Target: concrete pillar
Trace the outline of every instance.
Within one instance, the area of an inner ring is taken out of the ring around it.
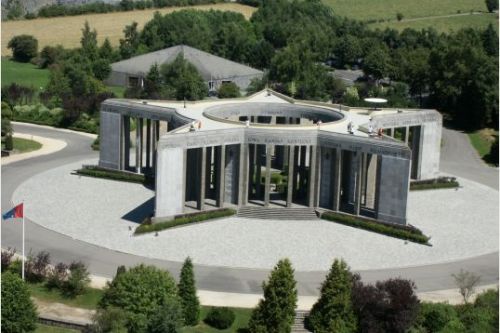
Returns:
[[[122,142],[121,164],[122,163],[121,169],[124,170],[128,169],[130,165],[130,117],[128,116],[123,116],[122,137],[121,136]]]
[[[224,145],[217,147],[218,153],[217,186],[217,206],[221,209],[224,205],[225,183],[225,145]]]
[[[297,175],[298,175],[300,171],[299,168],[299,160],[300,150],[300,146],[294,146],[294,157],[293,161],[294,165],[293,172],[293,194],[295,197],[297,190],[297,185],[298,179]]]
[[[152,120],[152,131],[151,135],[152,153],[152,166],[153,170],[156,170],[157,156],[157,144],[158,144],[156,136],[156,124],[157,120]]]
[[[357,152],[357,157],[356,170],[357,168],[356,175],[355,196],[355,200],[354,204],[355,208],[355,215],[359,216],[360,214],[361,204],[362,184],[363,166],[363,162],[365,158],[365,153],[363,153]]]
[[[332,206],[334,211],[339,211],[340,206],[341,188],[342,178],[341,180],[342,174],[342,150],[339,148],[337,148],[335,153],[334,172],[334,189],[333,204]]]
[[[287,192],[286,207],[291,207],[292,203],[293,195],[293,186],[294,180],[293,182],[294,166],[294,155],[295,147],[293,146],[289,146],[288,149],[288,175],[287,188]]]
[[[146,122],[146,167],[149,169],[151,166],[151,119],[147,119]]]
[[[262,150],[263,146],[261,145],[257,145],[255,146],[256,154],[256,169],[257,167],[256,174],[256,194],[258,199],[260,200],[262,191],[261,186],[262,188],[261,183],[262,157]]]
[[[206,147],[202,147],[200,152],[201,156],[202,157],[198,159],[199,164],[198,166],[198,170],[200,177],[199,189],[198,193],[197,208],[199,210],[203,210],[205,206],[205,197],[206,175],[206,169],[205,171],[207,156],[207,152]]]
[[[181,148],[164,148],[159,151],[158,158],[158,168],[156,176],[156,183],[162,186],[156,186],[155,207],[155,217],[171,217],[183,213],[185,201],[185,176],[181,176],[185,173],[186,160],[185,158],[186,150]],[[172,177],[171,175],[177,175],[176,177]]]
[[[270,196],[270,191],[271,171],[271,156],[272,146],[270,145],[266,145],[266,162],[265,181],[264,202],[264,206],[267,207],[269,206]]]
[[[366,173],[365,196],[365,206],[370,209],[374,209],[375,207],[376,196],[377,178],[377,170],[378,166],[377,159],[378,161],[377,155],[372,154],[368,157],[367,155],[367,169]]]
[[[242,206],[247,204],[248,198],[247,200],[248,177],[248,144],[240,144],[239,168],[238,201],[238,206]]]
[[[141,129],[142,119],[138,118],[136,118],[136,166],[136,171],[137,173],[141,173],[142,161],[142,142]]]
[[[308,207],[312,208],[314,206],[316,193],[315,189],[316,181],[316,167],[317,163],[316,154],[316,146],[310,146],[310,159],[309,170],[308,191]]]
[[[409,132],[410,129],[408,125],[406,128],[405,126],[405,136],[404,140],[405,144],[407,144],[408,146],[409,140],[409,136],[410,132],[409,134],[410,130]]]
[[[315,189],[314,194],[314,207],[319,206],[320,198],[320,192],[321,172],[321,147],[316,145],[315,150],[316,150],[315,154],[316,154],[315,172],[316,178],[315,176],[314,187]]]
[[[255,187],[255,163],[256,163],[255,159],[255,155],[256,145],[254,144],[248,144],[249,156],[249,174],[248,191],[247,198],[249,199],[251,198],[253,194],[253,190]]]
[[[301,146],[300,157],[300,172],[299,181],[300,179],[299,186],[300,192],[303,193],[305,192],[304,189],[306,178],[306,159],[308,146]]]

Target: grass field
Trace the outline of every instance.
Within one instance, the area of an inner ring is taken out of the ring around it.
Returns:
[[[103,294],[103,290],[89,288],[87,292],[74,298],[68,298],[63,296],[60,291],[56,289],[52,290],[48,290],[42,283],[29,283],[28,286],[30,290],[31,295],[36,298],[48,302],[55,302],[64,304],[70,306],[88,309],[93,309],[97,308],[97,305]]]
[[[20,153],[24,153],[37,150],[41,148],[43,146],[39,142],[32,140],[14,137],[13,140],[13,149]]]
[[[99,43],[102,43],[107,36],[110,40],[113,46],[119,46],[119,39],[123,37],[123,30],[125,26],[130,24],[135,20],[141,29],[144,24],[152,19],[155,12],[158,11],[163,14],[187,8],[203,10],[215,9],[233,11],[241,13],[248,19],[257,8],[233,3],[221,3],[220,4],[186,7],[181,7],[157,9],[152,9],[128,12],[122,12],[50,18],[43,18],[32,20],[26,20],[2,22],[1,41],[1,52],[3,56],[12,54],[7,47],[8,42],[13,36],[24,34],[32,35],[38,39],[40,51],[45,45],[50,45],[54,46],[59,44],[68,48],[80,47],[81,29],[83,28],[85,21],[89,22],[91,28],[97,30]]]
[[[36,88],[45,87],[49,80],[49,71],[45,69],[40,69],[36,66],[30,63],[20,63],[12,61],[5,57],[1,57],[1,86],[12,84],[11,83],[15,82],[22,85],[28,86],[32,86]]]
[[[247,327],[251,315],[252,309],[235,308],[231,308],[235,314],[235,320],[233,324],[230,328],[223,330],[219,330],[211,327],[207,325],[202,321],[205,317],[211,307],[206,307],[202,306],[201,311],[200,322],[197,326],[191,327],[185,327],[180,331],[183,333],[222,333],[237,332],[238,329]]]
[[[495,139],[495,136],[498,136],[498,132],[493,129],[485,129],[477,131],[468,134],[471,143],[478,153],[482,159],[490,152],[491,146]]]
[[[482,13],[480,14],[448,17],[444,18],[428,18],[416,20],[404,20],[399,22],[395,20],[392,21],[370,24],[370,27],[384,29],[388,27],[401,31],[407,28],[419,30],[430,27],[432,27],[439,32],[445,32],[456,31],[464,27],[468,27],[480,29],[486,28],[491,22],[498,32],[498,14]]]
[[[78,333],[81,331],[76,330],[58,327],[51,326],[42,324],[38,324],[36,330],[33,332],[38,333]]]
[[[396,19],[396,14],[401,13],[407,18],[412,18],[455,14],[459,11],[463,13],[474,11],[487,11],[486,5],[484,0],[421,0],[417,1],[413,0],[323,0],[323,2],[331,6],[336,14],[359,20],[384,19]]]

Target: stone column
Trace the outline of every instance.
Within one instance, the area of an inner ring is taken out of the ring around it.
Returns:
[[[314,185],[315,189],[314,194],[314,207],[319,206],[320,198],[320,192],[321,172],[321,149],[320,145],[315,147],[316,153],[315,151],[316,157],[316,161],[315,166],[316,164],[315,171],[315,176],[316,174]]]
[[[293,146],[289,146],[288,149],[288,173],[287,188],[287,192],[286,207],[291,207],[292,203],[293,195],[293,186],[294,180],[293,182],[294,166],[294,155],[295,147]]]
[[[157,120],[152,120],[152,131],[151,135],[152,153],[152,164],[153,170],[156,170],[157,152],[157,140],[156,135],[157,137],[156,130],[156,124]]]
[[[217,206],[221,209],[224,205],[225,183],[225,145],[222,145],[218,147],[218,162],[217,187]]]
[[[262,159],[262,145],[255,145],[256,155],[256,169],[257,167],[256,174],[256,195],[259,200],[260,200],[262,191],[261,187],[261,177],[262,163],[261,165]]]
[[[142,144],[141,127],[142,119],[138,118],[136,118],[136,167],[136,171],[137,173],[141,173],[142,159]]]
[[[270,145],[266,145],[266,161],[265,182],[264,203],[265,208],[269,206],[270,196],[270,191],[271,171],[271,156],[272,146]]]
[[[294,165],[293,175],[293,182],[292,180],[293,186],[293,195],[296,195],[297,189],[297,182],[298,178],[297,175],[300,174],[299,161],[300,150],[300,146],[294,146],[294,157],[293,161]]]
[[[340,205],[341,190],[342,176],[342,150],[338,147],[335,152],[334,171],[334,188],[333,205],[333,210],[335,211],[339,211]]]
[[[206,171],[205,169],[207,153],[206,147],[201,147],[200,150],[201,158],[198,159],[199,164],[198,166],[198,170],[200,177],[199,190],[197,204],[197,209],[199,210],[203,210],[205,206],[205,197],[206,175]]]
[[[246,198],[251,198],[253,194],[253,190],[255,186],[255,162],[255,155],[256,145],[254,144],[248,144],[249,156],[249,174],[248,193],[248,197]]]
[[[147,119],[146,122],[146,167],[149,168],[151,167],[151,119]]]
[[[405,136],[404,141],[405,139],[405,144],[407,144],[408,146],[409,140],[409,136],[410,132],[409,134],[410,127],[408,126],[406,127],[405,128]]]
[[[316,181],[316,167],[317,163],[316,156],[316,146],[310,146],[310,157],[309,170],[308,191],[308,207],[312,208],[314,206],[316,193],[315,189]]]
[[[238,177],[239,175],[238,194],[238,207],[246,205],[247,201],[248,173],[248,144],[240,144],[239,168],[239,172]]]
[[[300,157],[300,170],[299,183],[300,193],[305,193],[304,189],[306,177],[306,159],[308,147],[306,146],[301,146]]]

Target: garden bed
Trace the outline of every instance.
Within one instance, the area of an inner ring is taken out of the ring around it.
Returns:
[[[412,181],[410,184],[410,191],[419,190],[444,189],[447,188],[458,188],[460,185],[458,181],[457,182],[455,177],[439,177],[434,179],[417,181]]]
[[[349,226],[362,229],[397,238],[421,244],[430,245],[429,243],[430,237],[426,236],[417,228],[409,226],[395,225],[379,222],[361,217],[338,213],[330,212],[321,214],[320,218],[326,220],[343,224]]]
[[[113,180],[145,184],[152,183],[153,179],[142,174],[138,174],[130,172],[114,170],[107,169],[96,166],[83,166],[83,167],[75,172],[75,173],[79,175]]]
[[[225,209],[221,209],[204,212],[199,212],[190,214],[186,214],[175,216],[174,219],[152,223],[151,218],[147,218],[143,221],[141,225],[137,227],[134,233],[135,235],[152,232],[156,232],[170,228],[188,224],[195,223],[218,218],[230,216],[235,214],[236,211],[232,209],[223,208]]]

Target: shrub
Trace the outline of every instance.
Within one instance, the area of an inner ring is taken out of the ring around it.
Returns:
[[[171,298],[167,298],[152,317],[148,325],[147,333],[179,333],[183,323],[182,307],[177,298],[173,297]]]
[[[7,332],[30,332],[36,330],[37,316],[36,308],[31,299],[28,287],[20,277],[8,272],[2,274],[1,293],[2,306],[1,307],[1,323],[2,331]]]
[[[54,288],[61,289],[63,288],[63,284],[67,281],[68,275],[68,265],[67,265],[63,263],[58,263],[53,269],[49,271],[46,284],[47,288],[52,289]]]
[[[205,323],[213,327],[221,330],[229,328],[233,323],[235,319],[235,315],[233,311],[226,307],[212,307],[207,314],[204,320]]]
[[[459,187],[459,183],[457,182],[455,177],[439,177],[437,178],[428,180],[412,181],[410,184],[410,190],[426,190],[431,189],[448,188],[452,188]]]
[[[218,97],[221,98],[233,98],[240,97],[241,95],[239,87],[233,82],[228,82],[230,83],[223,83],[219,88],[218,93]]]
[[[397,20],[400,21],[404,18],[404,15],[402,13],[398,12],[396,15]]]
[[[122,309],[114,307],[109,307],[105,309],[98,309],[92,317],[92,323],[89,328],[90,332],[99,333],[109,332],[120,333],[126,333],[127,315]]]
[[[5,250],[1,250],[1,268],[2,272],[7,270],[11,264],[12,263],[12,259],[15,254],[16,250],[9,247]]]
[[[10,272],[20,277],[21,277],[22,273],[22,261],[19,259],[15,259],[17,260],[12,261],[9,267],[8,268],[8,272]]]
[[[34,257],[31,255],[29,255],[27,260],[25,270],[26,268],[26,279],[31,282],[39,282],[44,281],[47,275],[48,269],[50,262],[50,254],[45,251],[41,251]]]
[[[499,0],[485,0],[487,8],[490,13],[496,10],[498,10],[499,6]]]
[[[451,305],[443,303],[422,303],[420,313],[422,324],[422,326],[426,328],[428,332],[440,332],[449,322],[454,320],[458,320],[458,316],[456,312],[455,307]]]
[[[88,286],[90,281],[89,273],[87,267],[83,262],[79,261],[75,261],[70,264],[69,269],[70,273],[67,279],[62,286],[62,290],[67,296],[71,297],[75,297],[84,293]]]
[[[148,322],[158,310],[159,307],[164,303],[166,299],[177,297],[177,288],[174,280],[169,273],[152,266],[140,265],[129,269],[125,272],[118,274],[108,286],[104,293],[99,305],[102,309],[111,306],[121,308],[127,313],[129,325],[128,329],[131,330],[143,331],[147,328]]]
[[[410,241],[427,245],[430,238],[422,234],[422,232],[416,228],[384,224],[379,222],[377,222],[359,217],[336,213],[329,212],[321,215],[321,218],[327,220],[362,229]]]
[[[4,143],[5,145],[5,149],[9,151],[13,150],[14,146],[13,143],[13,139],[12,135],[8,135],[5,137],[5,141]]]
[[[234,209],[222,209],[194,214],[190,215],[188,214],[174,218],[173,220],[151,224],[149,222],[141,224],[140,226],[136,228],[134,234],[141,234],[145,233],[158,231],[182,225],[199,222],[212,219],[230,216],[235,214],[236,212]]]
[[[144,175],[120,171],[104,169],[97,166],[84,166],[83,168],[76,171],[76,173],[80,175],[93,177],[110,179],[114,180],[131,182],[136,183],[143,183],[147,180]]]
[[[38,41],[33,36],[29,35],[18,35],[20,36],[15,36],[10,40],[8,44],[8,48],[12,49],[13,57],[14,61],[23,62],[27,63],[33,58],[37,56],[38,48]]]

